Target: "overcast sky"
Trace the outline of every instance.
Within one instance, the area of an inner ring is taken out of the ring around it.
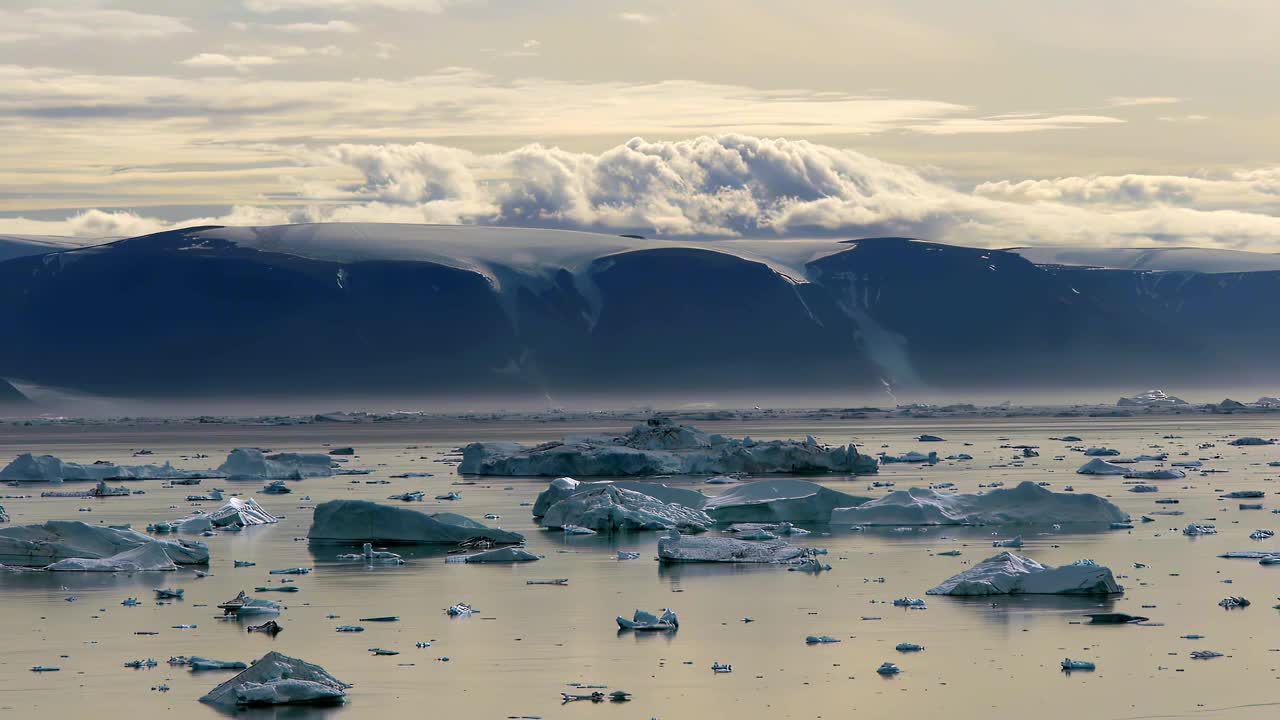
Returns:
[[[891,231],[968,244],[1206,245],[1280,251],[1280,4],[1271,0],[877,1],[649,0],[4,0],[0,13],[0,232],[93,235],[135,234],[189,222],[272,223],[306,220],[380,220],[549,226],[677,236],[852,236]]]

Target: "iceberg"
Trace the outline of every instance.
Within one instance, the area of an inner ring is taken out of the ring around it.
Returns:
[[[1123,477],[1127,479],[1154,480],[1160,480],[1181,479],[1186,477],[1186,473],[1175,468],[1165,468],[1140,471],[1134,471],[1125,473]]]
[[[1117,401],[1117,406],[1124,407],[1167,407],[1189,405],[1186,401],[1174,396],[1167,395],[1162,389],[1152,389],[1131,397],[1122,397]]]
[[[574,494],[552,505],[540,520],[546,528],[561,529],[570,525],[588,528],[600,532],[678,529],[690,532],[704,532],[714,521],[704,512],[676,504],[666,503],[656,498],[612,485],[605,486]]]
[[[224,708],[232,708],[242,705],[269,705],[331,703],[342,702],[348,685],[339,681],[319,666],[272,651],[232,678],[219,685],[200,698],[200,702]]]
[[[753,563],[796,563],[804,560],[813,554],[812,550],[791,545],[783,541],[750,541],[714,536],[683,536],[674,528],[667,537],[660,538],[658,544],[658,559],[665,563],[702,562]]]
[[[661,617],[651,613],[637,609],[630,620],[620,616],[615,619],[621,630],[648,631],[673,631],[679,629],[679,622],[676,613],[669,609],[663,609]]]
[[[43,569],[52,572],[127,572],[150,571],[175,571],[178,567],[167,554],[161,541],[154,541],[105,558],[68,558],[51,564]]]
[[[470,563],[512,563],[538,561],[540,557],[521,547],[503,547],[465,556],[461,562]]]
[[[798,524],[828,524],[835,509],[857,506],[867,502],[868,498],[846,494],[809,481],[785,479],[752,482],[732,487],[721,494],[708,499],[703,509],[718,522],[735,523],[771,523],[788,522]]]
[[[931,452],[927,454],[923,454],[915,451],[910,451],[900,455],[894,456],[885,454],[880,456],[880,462],[885,464],[896,463],[923,463],[936,464],[938,460],[937,452]]]
[[[1231,441],[1229,444],[1235,446],[1257,446],[1274,444],[1271,440],[1258,437],[1240,437]],[[0,479],[4,479],[2,475],[0,475]]]
[[[1119,456],[1120,452],[1114,449],[1103,447],[1091,447],[1084,451],[1084,455],[1088,457]]]
[[[1078,493],[1055,493],[1031,481],[1025,481],[1013,488],[1002,488],[979,494],[947,494],[924,488],[895,491],[855,507],[835,509],[831,515],[831,524],[908,526],[913,525],[989,525],[1090,523],[1107,524],[1126,521],[1130,516],[1108,501],[1095,495]]]
[[[268,455],[256,448],[236,448],[231,451],[225,461],[217,469],[218,474],[234,480],[298,480],[311,477],[327,477],[333,475],[333,462],[327,454],[316,454],[282,453]]]
[[[109,463],[85,464],[66,462],[52,455],[37,456],[25,452],[0,470],[0,481],[39,482],[60,483],[64,481],[95,481],[133,479],[171,479],[207,477],[208,473],[178,470],[168,463],[161,465],[116,465]]]
[[[1076,470],[1077,474],[1090,475],[1124,475],[1130,471],[1126,468],[1106,461],[1099,458],[1094,458],[1086,463]]]
[[[0,523],[10,522],[10,519],[5,510],[3,506],[0,506]]]
[[[653,418],[620,436],[601,435],[573,437],[530,447],[514,443],[471,443],[463,448],[463,459],[457,470],[464,474],[523,476],[634,476],[674,474],[785,473],[871,473],[877,470],[877,459],[859,453],[853,445],[831,447],[819,443],[811,436],[802,441],[755,441],[749,438],[733,439],[706,433],[692,426],[675,424],[668,418]]]
[[[406,508],[389,506],[361,500],[333,500],[316,505],[307,539],[313,542],[404,544],[460,544],[472,539],[480,539],[499,544],[521,544],[525,538],[517,533],[489,527],[458,514],[452,513],[427,514]]]
[[[159,540],[138,532],[90,525],[76,521],[49,521],[43,524],[0,528],[0,565],[13,565],[27,567],[42,567],[67,559],[92,560],[104,560],[147,545],[156,544],[174,564],[207,564],[209,560],[208,547],[203,543],[184,540]]]
[[[987,559],[927,591],[927,595],[946,595],[973,596],[1015,594],[1060,594],[1067,595],[1112,594],[1123,592],[1123,588],[1117,584],[1110,569],[1087,560],[1056,567],[1046,566],[1028,558],[1006,551]]]
[[[577,493],[586,492],[610,485],[653,497],[665,503],[676,504],[697,510],[702,509],[707,500],[706,496],[695,490],[671,487],[665,484],[640,481],[609,481],[581,482],[571,477],[561,477],[552,481],[547,488],[537,496],[532,511],[533,517],[542,517],[551,506]]]

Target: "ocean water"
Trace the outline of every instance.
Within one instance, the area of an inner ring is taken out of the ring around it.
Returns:
[[[993,528],[857,531],[820,529],[796,542],[828,549],[832,572],[814,576],[774,567],[660,565],[654,561],[657,534],[569,538],[534,527],[528,507],[548,479],[482,478],[464,487],[445,453],[472,439],[543,441],[590,428],[535,422],[268,426],[174,424],[142,427],[0,427],[0,463],[27,450],[80,461],[173,462],[180,467],[214,466],[235,445],[315,452],[345,444],[357,448],[349,466],[373,468],[372,475],[300,480],[290,496],[260,495],[261,483],[206,480],[198,487],[162,488],[159,480],[127,483],[146,494],[96,500],[38,498],[42,486],[0,487],[0,494],[36,497],[0,500],[15,525],[63,519],[141,527],[188,514],[186,495],[213,487],[256,498],[283,522],[209,538],[212,577],[197,580],[190,570],[132,575],[0,573],[0,717],[219,717],[196,699],[234,673],[194,673],[164,663],[173,654],[250,662],[272,649],[321,665],[353,687],[342,708],[258,710],[233,714],[267,718],[768,718],[903,717],[992,718],[1264,718],[1280,712],[1280,567],[1215,557],[1226,550],[1280,549],[1280,541],[1247,538],[1257,528],[1280,530],[1275,497],[1280,446],[1231,448],[1231,435],[1280,436],[1280,422],[1262,417],[916,420],[887,425],[855,421],[708,422],[700,425],[717,433],[766,439],[814,435],[831,444],[856,440],[865,451],[970,453],[975,460],[926,466],[889,465],[875,477],[813,479],[852,494],[880,495],[871,481],[893,481],[897,489],[948,481],[967,493],[991,483],[1030,480],[1107,496],[1135,517],[1161,508],[1184,511],[1126,531],[1075,533],[1025,528],[1023,554],[1050,565],[1090,558],[1113,569],[1127,590],[1118,598],[927,598],[927,611],[891,607],[894,597],[914,596],[993,553]],[[463,500],[406,505],[419,510],[460,512],[523,533],[542,561],[512,566],[446,565],[440,551],[395,548],[410,560],[405,566],[371,568],[334,559],[344,548],[305,542],[314,504],[339,497],[375,500],[416,488],[431,496],[457,489]],[[1085,458],[1048,437],[1067,434],[1132,455],[1163,448],[1175,460],[1201,458],[1220,473],[1159,482],[1158,494],[1129,494],[1122,478],[1075,475]],[[285,630],[273,639],[217,618],[216,603],[281,579],[270,568],[314,567],[295,579],[300,593],[264,595],[287,606],[277,619]],[[680,613],[680,631],[662,635],[619,633],[614,616],[666,607]],[[632,692],[629,704],[559,703],[570,682]],[[1149,616],[1150,626],[1090,626],[1082,615],[1102,609]],[[1264,510],[1242,511],[1222,491],[1265,489]],[[1220,534],[1189,539],[1179,530],[1191,521],[1216,523]],[[157,606],[152,588],[184,587],[185,600]],[[1098,663],[1096,672],[1061,672],[1064,656]],[[1042,456],[1014,463],[1017,452],[1001,444],[1038,444]],[[450,619],[443,608],[464,601],[480,609],[474,617]],[[1229,594],[1248,597],[1252,607],[1227,611],[1216,604]],[[436,473],[433,477],[368,484],[405,471]],[[155,669],[129,670],[122,663],[149,657],[161,662]],[[805,635],[842,638],[839,644],[806,646]],[[526,585],[527,580],[569,578],[565,587]],[[874,672],[886,660],[904,671],[890,678]],[[1212,661],[1189,658],[1199,648],[1225,653]],[[664,481],[720,492],[692,477]],[[900,641],[925,645],[923,653],[896,653]],[[940,434],[946,443],[915,443],[921,432]],[[340,624],[363,624],[364,634],[337,634]],[[360,617],[399,615],[396,623],[359,622]],[[639,551],[641,560],[617,561],[617,550]],[[733,664],[730,675],[711,672],[715,661]],[[59,666],[60,673],[33,674],[33,665]],[[399,650],[398,656],[373,657],[371,647]],[[1155,505],[1160,497],[1176,497],[1178,506]],[[255,561],[254,568],[233,568],[233,560]],[[141,607],[120,606],[131,595]]]

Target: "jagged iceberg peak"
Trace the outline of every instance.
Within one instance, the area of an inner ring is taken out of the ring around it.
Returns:
[[[691,426],[677,424],[666,418],[653,418],[621,435],[598,435],[571,437],[531,447],[507,442],[471,443],[463,448],[463,460],[457,469],[464,474],[523,476],[632,476],[678,474],[775,473],[872,473],[879,467],[876,458],[858,453],[854,445],[826,446],[810,436],[804,440],[755,441],[750,438],[732,439],[704,432]]]
[[[1123,592],[1123,588],[1117,583],[1110,569],[1087,559],[1056,567],[1043,565],[1029,558],[1008,551],[1004,551],[948,579],[939,585],[927,591],[928,595],[951,595],[974,596],[1010,594],[1055,594],[1072,595],[1113,594]]]
[[[1182,405],[1189,405],[1186,401],[1180,398],[1168,395],[1162,389],[1151,389],[1131,397],[1121,397],[1117,403],[1118,406],[1133,406],[1162,407]]]

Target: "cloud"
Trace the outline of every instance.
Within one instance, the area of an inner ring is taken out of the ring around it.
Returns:
[[[650,24],[654,22],[655,18],[647,14],[635,12],[623,12],[618,15],[619,19],[625,22],[640,24]]]
[[[1183,98],[1164,96],[1114,96],[1107,99],[1107,105],[1114,107],[1128,107],[1158,105],[1175,104],[1183,102]]]
[[[31,8],[22,11],[0,10],[0,27],[7,28],[0,32],[0,43],[30,41],[58,41],[105,38],[114,39],[147,39],[192,32],[192,28],[181,20],[172,17],[121,10],[88,9]]]
[[[465,4],[471,0],[244,0],[244,5],[248,10],[258,13],[273,13],[287,11],[320,10],[332,10],[346,12],[353,12],[369,9],[379,9],[431,13],[441,13],[449,6]]]
[[[1275,251],[1280,233],[1280,168],[1261,168],[1209,176],[1109,176],[990,182],[969,191],[943,182],[909,166],[886,162],[856,151],[802,140],[726,134],[675,141],[632,140],[597,153],[572,152],[533,143],[507,152],[482,153],[431,143],[338,144],[324,147],[296,146],[273,148],[306,170],[305,176],[286,182],[288,201],[282,206],[245,205],[219,218],[194,218],[176,224],[131,213],[84,212],[62,221],[0,220],[0,231],[54,234],[119,235],[193,224],[264,224],[307,221],[421,222],[561,228],[670,237],[845,237],[902,235],[977,246],[1000,247],[1043,244],[1150,246],[1178,244]]]
[[[286,33],[355,33],[359,31],[359,27],[351,22],[340,20],[331,20],[321,23],[303,22],[272,26]]]
[[[256,67],[278,64],[279,58],[268,55],[239,55],[235,56],[217,53],[200,53],[182,61],[180,64],[190,67],[199,68],[228,69],[244,72]]]
[[[996,116],[972,118],[947,118],[928,123],[909,125],[910,129],[923,134],[934,135],[986,134],[1040,132],[1050,130],[1062,130],[1079,129],[1091,126],[1124,123],[1122,119],[1106,116],[1084,115],[1009,114]]]

